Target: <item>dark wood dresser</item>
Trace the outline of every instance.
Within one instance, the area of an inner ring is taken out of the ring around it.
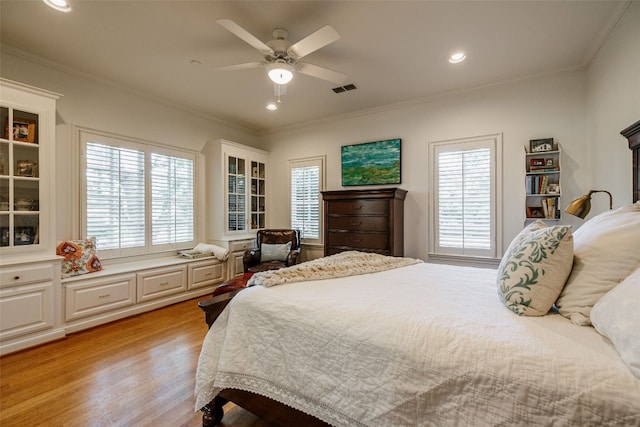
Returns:
[[[362,190],[326,191],[322,192],[324,204],[324,255],[326,256],[349,250],[354,250],[379,253],[384,255],[403,256],[404,250],[403,234],[404,210],[404,202],[407,191],[397,188],[383,188],[385,189]]]

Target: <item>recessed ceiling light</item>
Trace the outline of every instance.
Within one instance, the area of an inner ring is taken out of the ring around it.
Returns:
[[[43,2],[52,8],[62,12],[69,12],[71,11],[71,7],[67,1],[65,0],[43,0]]]
[[[274,111],[278,109],[278,106],[274,103],[270,103],[266,105],[266,109],[271,110],[269,111]]]
[[[450,56],[449,61],[451,63],[459,63],[465,60],[466,58],[466,54],[465,56],[464,52],[456,52]]]

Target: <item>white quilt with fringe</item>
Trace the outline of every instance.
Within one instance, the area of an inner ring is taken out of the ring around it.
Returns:
[[[268,287],[253,286],[237,294],[209,331],[203,343],[196,376],[196,410],[208,403],[223,388],[235,388],[262,394],[310,414],[334,426],[466,426],[511,425],[640,426],[640,384],[620,358],[611,344],[591,327],[576,326],[562,316],[519,317],[502,305],[497,294],[495,270],[420,263],[381,272]]]

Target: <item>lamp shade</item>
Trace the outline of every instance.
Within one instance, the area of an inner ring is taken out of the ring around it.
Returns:
[[[591,207],[591,194],[596,193],[603,192],[608,194],[610,200],[609,209],[612,209],[612,197],[611,193],[605,190],[590,190],[588,194],[584,195],[577,199],[572,202],[567,208],[565,212],[583,219],[587,216],[590,211]]]
[[[294,68],[289,64],[283,61],[277,61],[267,66],[268,74],[269,78],[275,83],[281,85],[287,84],[292,80]]]
[[[578,217],[584,219],[589,212],[591,208],[590,197],[589,195],[584,195],[579,198],[575,200],[569,205],[565,211],[570,214]]]

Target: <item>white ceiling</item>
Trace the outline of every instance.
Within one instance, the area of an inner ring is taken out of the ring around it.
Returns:
[[[27,52],[31,55],[164,101],[262,133],[301,123],[419,100],[461,90],[587,66],[629,2],[608,0],[592,1],[187,1],[125,1],[69,0],[73,9],[70,13],[57,12],[38,0],[0,0],[2,49],[16,53]],[[277,27],[287,28],[290,42],[295,42],[328,23],[342,36],[339,40],[305,57],[305,61],[347,74],[358,90],[336,94],[331,90],[335,84],[300,74],[290,83],[279,110],[274,112],[265,110],[266,103],[274,98],[273,87],[262,68],[228,72],[212,72],[207,68],[263,60],[259,52],[214,22],[221,18],[232,19],[265,43],[272,39],[272,30]],[[448,56],[455,50],[465,50],[468,60],[456,65],[448,64]],[[191,65],[192,58],[199,60],[203,65]]]

